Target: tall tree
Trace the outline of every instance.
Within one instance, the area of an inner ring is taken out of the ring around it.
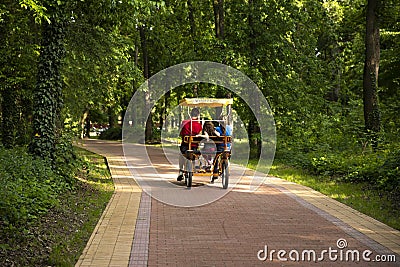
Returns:
[[[256,11],[256,7],[257,3],[256,4],[253,0],[249,0],[248,5],[249,3],[248,24],[248,36],[250,41],[249,46],[249,61],[250,71],[249,75],[254,81],[256,78],[256,74],[254,70],[258,69],[257,68],[257,60],[256,56],[257,48],[256,37],[255,20],[254,16]],[[259,158],[261,153],[262,144],[261,143],[260,132],[260,128],[256,120],[254,115],[251,115],[248,125],[248,131],[250,142],[250,147],[255,148],[255,149],[251,157]],[[259,112],[257,103],[254,107],[256,112]],[[251,99],[258,101],[258,99],[255,99],[252,95]]]
[[[42,41],[39,62],[36,88],[34,94],[33,130],[34,134],[30,147],[30,152],[35,155],[45,159],[53,160],[55,155],[56,135],[56,124],[59,117],[62,106],[62,81],[60,72],[63,57],[65,53],[64,44],[64,17],[63,7],[59,1],[60,5],[56,4],[53,6],[48,4],[47,9],[51,15],[50,22],[44,22],[42,32]]]
[[[146,30],[145,25],[141,25],[143,26],[139,27],[140,35],[141,46],[143,57],[143,69],[144,77],[147,81],[150,77],[149,69],[148,50],[147,43]],[[150,109],[151,105],[151,88],[147,88],[145,93],[144,94],[144,98],[146,111],[150,111],[145,126],[145,135],[146,141],[147,141],[151,140],[153,133],[153,127],[152,114]]]
[[[378,84],[378,76],[380,56],[379,12],[380,0],[368,0],[366,16],[365,57],[363,81],[363,90],[364,112],[365,127],[367,131],[371,132],[374,140],[376,146],[376,135],[380,130],[380,113],[378,103],[378,96],[377,92]]]

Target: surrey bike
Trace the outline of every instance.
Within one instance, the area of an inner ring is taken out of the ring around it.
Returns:
[[[232,131],[232,121],[231,106],[234,100],[230,98],[187,98],[180,101],[180,106],[189,108],[200,108],[200,112],[204,117],[211,116],[215,119],[205,119],[200,116],[199,121],[204,125],[208,122],[212,122],[220,132],[220,135],[209,135],[205,136],[201,134],[196,136],[188,135],[183,136],[183,142],[188,144],[188,149],[183,156],[186,158],[184,166],[184,181],[187,187],[191,188],[194,176],[209,176],[212,183],[220,178],[223,189],[227,189],[229,182],[229,163],[231,155]]]

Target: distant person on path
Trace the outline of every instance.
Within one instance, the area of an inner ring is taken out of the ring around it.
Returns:
[[[184,141],[184,136],[195,136],[199,134],[202,130],[202,126],[200,122],[199,123],[199,118],[200,112],[198,108],[193,108],[190,113],[191,118],[182,122],[181,127],[180,136],[182,139],[180,147],[181,154],[179,157],[179,174],[177,180],[182,182],[183,178],[183,167],[185,163],[185,158],[186,152],[189,148],[189,144],[185,142]],[[191,149],[196,150],[197,150],[198,146],[199,145],[194,143],[191,145]]]

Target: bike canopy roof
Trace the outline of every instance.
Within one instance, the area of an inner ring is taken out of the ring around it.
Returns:
[[[233,99],[231,98],[186,98],[182,100],[181,101],[179,105],[181,106],[194,107],[221,107],[234,104],[233,103]]]

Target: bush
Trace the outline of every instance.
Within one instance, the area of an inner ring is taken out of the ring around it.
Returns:
[[[383,165],[377,170],[376,175],[379,186],[393,194],[397,194],[400,198],[400,178],[399,180],[400,174],[400,151],[396,151],[389,154],[385,161]]]
[[[104,131],[100,134],[99,138],[105,140],[122,140],[122,128],[120,127],[113,127],[115,128],[110,128]]]
[[[18,226],[24,225],[35,219],[40,215],[46,212],[50,208],[58,204],[58,194],[67,187],[64,178],[56,174],[52,169],[50,164],[40,159],[34,158],[26,152],[26,150],[21,148],[7,149],[0,147],[0,160],[1,164],[0,173],[0,183],[3,187],[0,191],[0,223],[11,228]]]
[[[55,157],[55,164],[54,171],[60,176],[64,177],[65,181],[71,184],[71,185],[75,182],[74,178],[79,167],[78,165],[79,161],[74,148],[72,144],[71,138],[65,135],[58,139],[56,146]]]
[[[151,135],[148,139],[147,137],[146,143],[152,144],[156,144],[161,142],[161,129],[160,129],[157,127],[153,127],[152,130],[152,137]]]

